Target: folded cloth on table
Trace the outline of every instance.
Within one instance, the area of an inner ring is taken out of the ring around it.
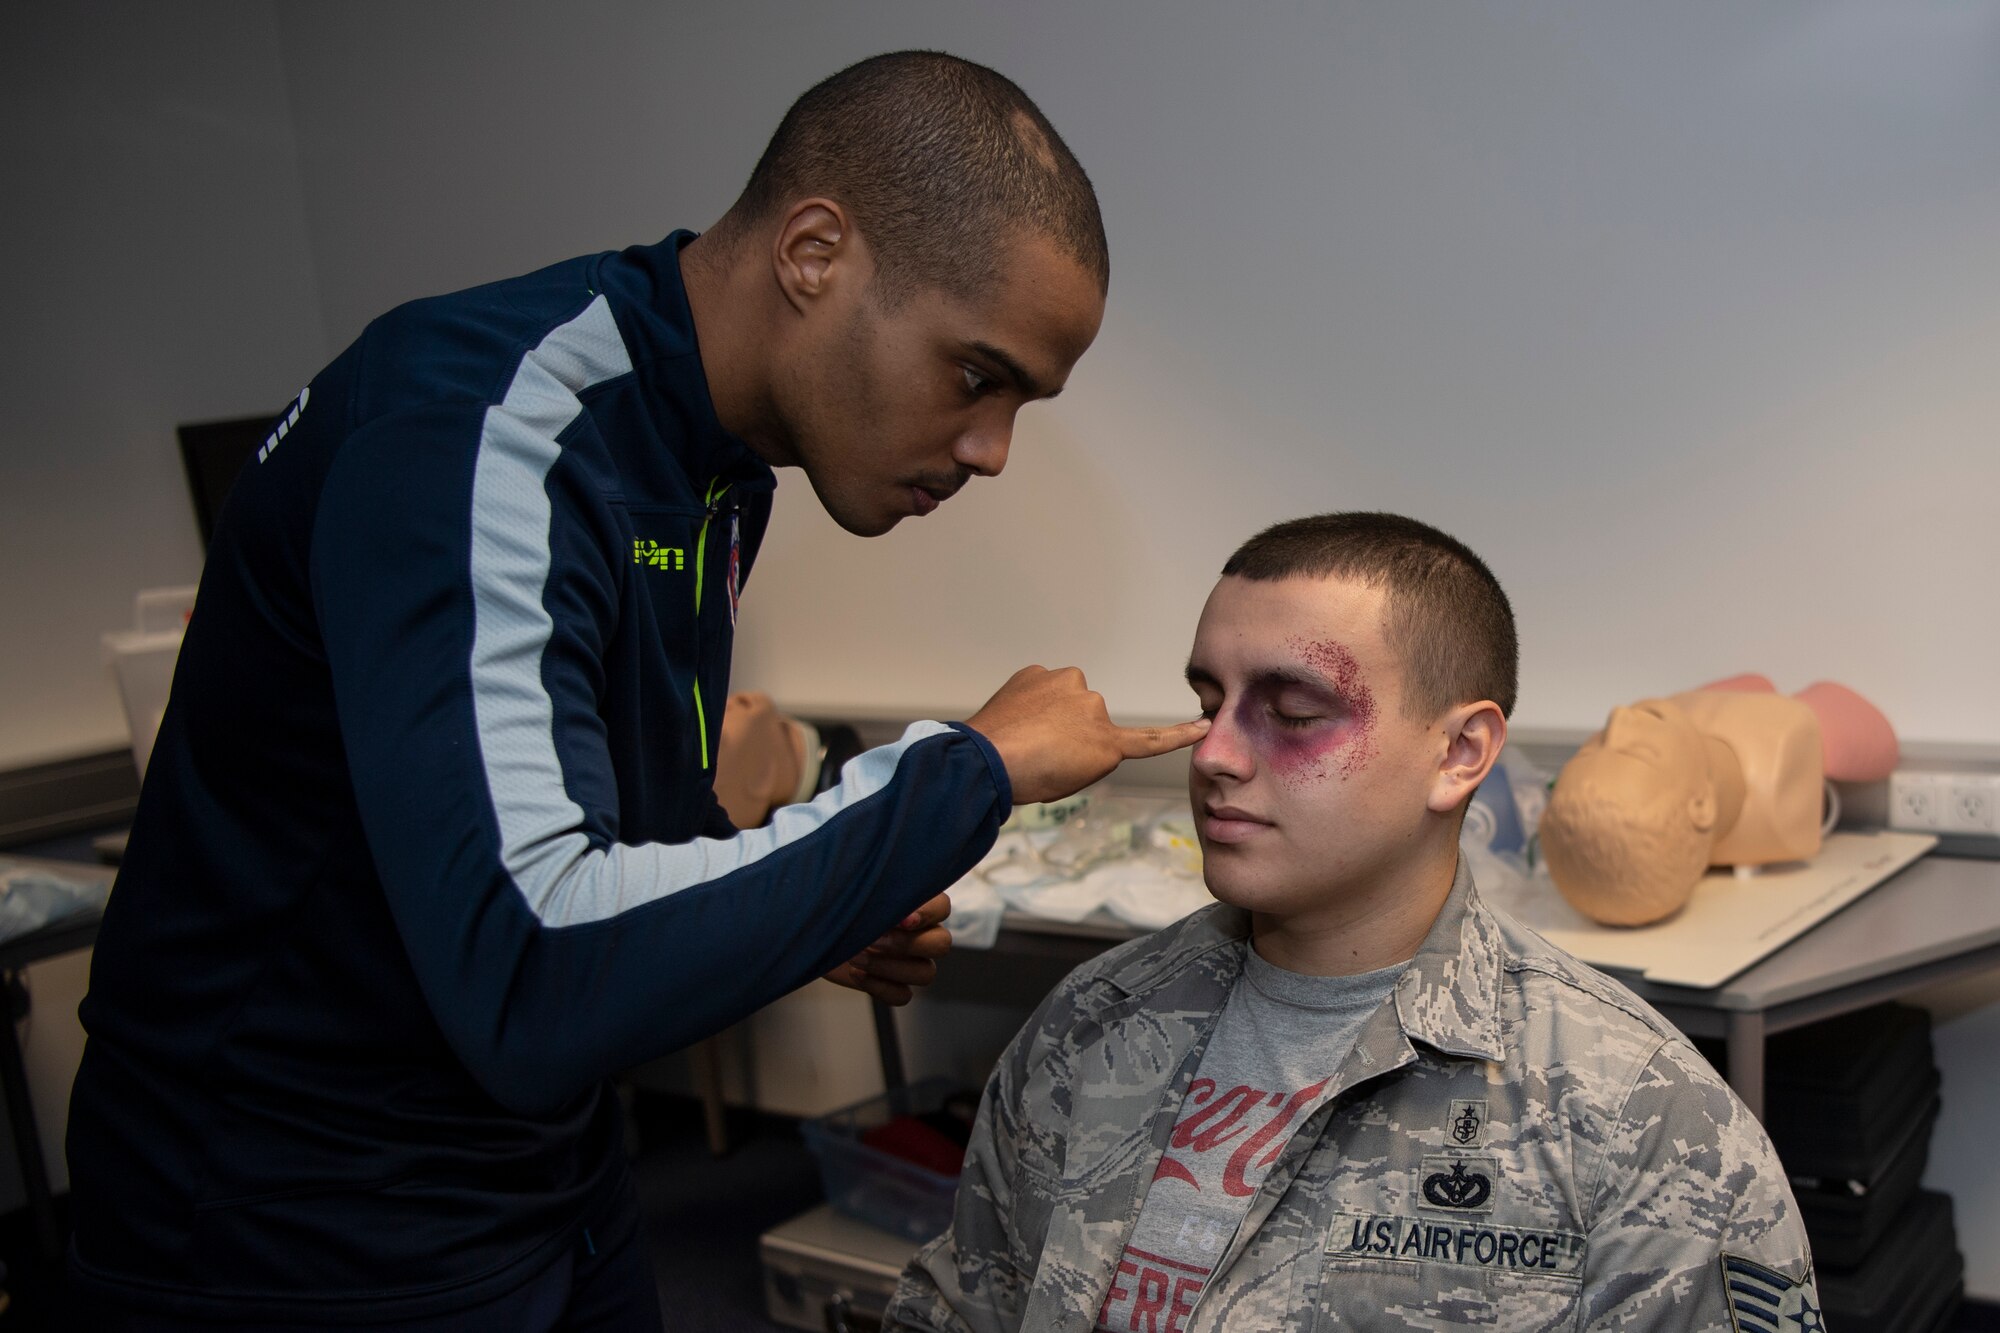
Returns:
[[[1048,831],[1003,834],[979,865],[950,890],[953,906],[950,923],[956,948],[992,948],[1007,910],[1057,922],[1076,923],[1099,914],[1144,930],[1160,928],[1213,901],[1199,877],[1176,868],[1185,860],[1150,849],[1098,865],[1079,877],[1069,878],[1053,872],[1039,860],[1038,850],[1053,834]]]
[[[953,948],[988,949],[995,944],[1007,906],[995,888],[975,873],[966,876],[949,890],[952,905],[947,924],[952,934]]]

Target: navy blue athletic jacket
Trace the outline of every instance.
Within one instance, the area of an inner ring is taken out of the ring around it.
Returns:
[[[711,793],[737,597],[770,515],[772,472],[714,417],[679,272],[680,233],[659,245],[594,256],[390,312],[314,379],[245,468],[222,513],[81,1010],[89,1038],[72,1099],[73,1267],[97,1295],[201,1315],[334,1320],[415,1316],[487,1300],[539,1271],[621,1173],[619,1123],[605,1076],[711,1033],[849,957],[982,856],[1012,800],[998,755],[969,729],[927,722],[849,764],[838,787],[750,832],[733,830]]]

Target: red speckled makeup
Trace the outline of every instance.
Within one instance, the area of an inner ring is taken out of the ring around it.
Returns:
[[[1233,719],[1285,784],[1295,788],[1325,779],[1337,770],[1343,779],[1360,771],[1375,755],[1376,702],[1352,653],[1337,641],[1298,639],[1286,644],[1301,662],[1312,668],[1311,674],[1276,673],[1256,679],[1238,700]]]

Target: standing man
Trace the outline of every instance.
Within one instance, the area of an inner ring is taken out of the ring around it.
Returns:
[[[404,1330],[658,1327],[658,1313],[607,1075],[706,1035],[835,966],[880,994],[925,980],[943,941],[941,891],[980,858],[1013,803],[1049,799],[1198,737],[1201,723],[1143,732],[1116,728],[1077,672],[1020,671],[966,724],[924,722],[850,764],[839,787],[749,833],[731,828],[710,790],[738,593],[765,530],[776,467],[800,467],[831,517],[852,533],[876,536],[1005,465],[1016,410],[1058,392],[1101,322],[1108,267],[1094,191],[1053,128],[1018,88],[990,70],[942,55],[909,52],[866,61],[815,86],[788,112],[740,199],[709,233],[592,257],[390,312],[310,383],[245,470],[221,518],[81,1015],[90,1035],[72,1101],[73,1269],[94,1329],[290,1328],[341,1322]],[[889,931],[887,950],[843,964]]]

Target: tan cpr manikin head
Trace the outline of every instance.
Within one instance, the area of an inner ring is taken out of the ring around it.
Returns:
[[[1702,689],[1613,710],[1604,730],[1592,737],[1561,771],[1540,824],[1541,847],[1555,885],[1574,908],[1602,924],[1634,926],[1661,920],[1680,909],[1710,865],[1750,866],[1810,858],[1821,846],[1824,780],[1820,725],[1813,709],[1797,699],[1766,693]]]
[[[800,726],[776,708],[768,694],[747,691],[731,694],[726,703],[713,779],[715,795],[738,829],[762,825],[772,809],[803,798],[799,793],[808,756],[808,740]]]

